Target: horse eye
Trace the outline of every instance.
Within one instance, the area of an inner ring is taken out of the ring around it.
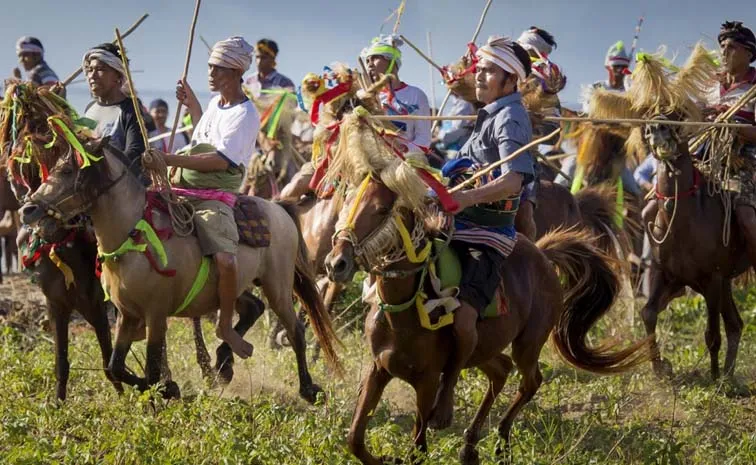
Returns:
[[[70,166],[66,165],[61,168],[61,173],[65,176],[69,176],[73,174],[73,168]]]

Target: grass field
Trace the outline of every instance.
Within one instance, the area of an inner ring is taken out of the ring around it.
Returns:
[[[261,321],[248,337],[256,346],[255,356],[244,362],[237,362],[235,380],[225,388],[207,389],[196,365],[189,321],[173,320],[169,334],[169,362],[184,397],[178,401],[151,401],[150,394],[127,389],[126,395],[118,396],[99,370],[99,354],[94,336],[83,324],[74,325],[70,358],[72,367],[68,401],[60,405],[54,400],[53,347],[51,336],[34,328],[34,318],[27,317],[21,324],[0,324],[0,464],[357,464],[346,449],[345,442],[361,372],[371,360],[358,324],[342,332],[345,348],[340,352],[347,369],[344,379],[335,379],[320,363],[313,366],[313,378],[326,389],[327,399],[313,407],[298,398],[293,352],[288,350],[272,351],[265,347],[266,322]],[[624,376],[598,377],[569,368],[547,344],[540,360],[545,383],[514,424],[512,452],[515,464],[756,464],[756,365],[756,291],[738,291],[737,298],[745,324],[735,382],[712,382],[703,334],[705,319],[704,302],[698,297],[679,298],[660,318],[659,331],[664,353],[675,367],[673,379],[658,380],[647,366]],[[374,414],[367,439],[374,454],[408,458],[415,395],[407,385],[394,380]],[[459,385],[454,426],[449,430],[429,433],[428,464],[456,463],[462,434],[484,394],[486,380],[478,371],[468,371]],[[482,463],[494,463],[495,428],[520,379],[514,374],[494,407],[480,449]],[[32,302],[25,306],[38,308],[39,295],[19,276],[0,288],[0,298],[7,313],[13,299]],[[638,338],[644,333],[637,317],[633,327],[623,332]],[[205,323],[207,341],[215,345],[212,325]],[[143,342],[134,348],[140,360],[145,356]],[[348,312],[335,326],[342,324],[358,314]],[[138,370],[141,363],[130,356],[128,364]],[[604,326],[595,331],[596,340],[609,329]]]

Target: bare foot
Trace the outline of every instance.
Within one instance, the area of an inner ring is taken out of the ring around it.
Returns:
[[[253,345],[247,342],[236,332],[232,329],[226,333],[220,328],[216,328],[216,336],[225,342],[228,343],[234,353],[243,359],[249,358],[253,353]]]

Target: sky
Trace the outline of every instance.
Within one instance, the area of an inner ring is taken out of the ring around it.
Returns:
[[[553,33],[559,45],[550,58],[562,67],[568,79],[567,87],[559,96],[568,105],[578,102],[581,86],[606,78],[603,62],[606,51],[615,41],[624,40],[629,50],[638,19],[646,15],[638,43],[638,50],[655,51],[663,44],[669,56],[679,55],[681,62],[698,40],[713,48],[720,24],[726,20],[739,20],[756,30],[756,11],[751,0],[728,0],[726,10],[719,2],[671,0],[604,1],[590,0],[544,0],[536,1],[494,0],[485,21],[478,44],[494,33],[516,37],[526,28],[535,25]],[[41,40],[45,48],[47,61],[62,79],[80,66],[82,54],[90,47],[114,39],[114,27],[125,30],[144,13],[151,15],[125,42],[132,69],[144,71],[134,74],[137,91],[145,103],[156,97],[164,97],[173,108],[175,84],[182,72],[194,4],[192,0],[140,0],[97,2],[89,0],[0,0],[0,76],[9,76],[16,65],[15,42],[21,35],[33,35]],[[242,35],[251,43],[264,36],[279,43],[278,70],[298,84],[307,72],[320,72],[325,65],[338,61],[355,66],[360,50],[382,31],[390,32],[395,22],[383,22],[399,6],[400,0],[203,0],[200,10],[188,79],[203,100],[207,101],[207,47],[198,39],[201,34],[210,44],[233,35]],[[464,52],[472,36],[486,0],[409,0],[398,31],[422,49],[427,49],[426,35],[430,31],[434,60],[441,65],[456,61]],[[440,102],[445,92],[439,73],[435,71],[431,77],[428,65],[411,49],[405,45],[400,76],[405,82],[422,88],[431,97],[431,81],[435,87],[436,102]],[[69,98],[80,111],[89,99],[86,84],[82,82],[70,86]]]

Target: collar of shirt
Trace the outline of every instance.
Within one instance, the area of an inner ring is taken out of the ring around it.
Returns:
[[[258,73],[258,78],[259,82],[263,83],[264,81],[265,83],[272,82],[278,75],[278,74],[277,70],[274,70],[266,76],[265,77],[261,77],[260,73]]]
[[[496,113],[505,107],[513,103],[521,102],[521,95],[518,91],[508,95],[500,98],[493,102],[483,107],[479,112],[480,115],[482,111],[487,115],[492,115]]]
[[[723,84],[720,85],[720,95],[724,95],[733,90],[742,86],[747,85],[750,87],[752,85],[756,82],[756,68],[750,66],[748,71],[744,77],[744,79],[740,81],[734,82],[728,87]]]

